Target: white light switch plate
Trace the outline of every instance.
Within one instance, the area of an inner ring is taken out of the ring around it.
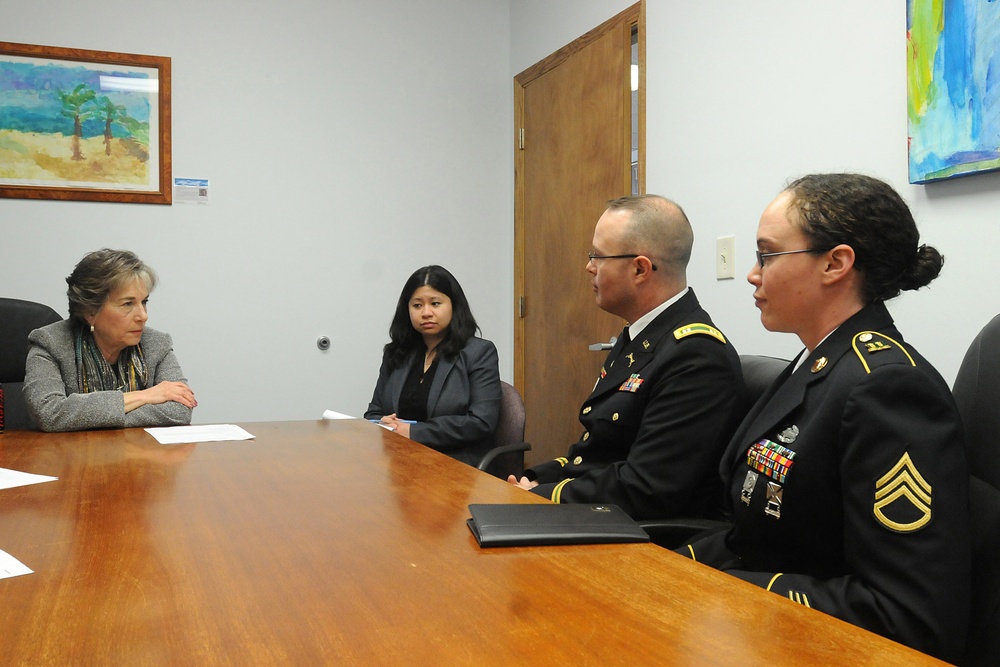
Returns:
[[[716,274],[718,280],[729,279],[735,278],[734,246],[735,246],[734,236],[728,236],[717,238],[716,261]]]

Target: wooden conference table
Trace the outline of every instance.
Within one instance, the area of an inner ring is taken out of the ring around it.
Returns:
[[[0,436],[0,467],[60,477],[58,481],[0,491],[0,547],[35,571],[31,574],[0,580],[0,659],[6,664],[224,665],[317,664],[462,665],[518,664],[637,665],[901,665],[938,664],[929,657],[648,544],[480,549],[465,524],[468,503],[546,501],[365,421],[242,423],[256,440],[163,447],[141,429],[54,434],[8,431]]]

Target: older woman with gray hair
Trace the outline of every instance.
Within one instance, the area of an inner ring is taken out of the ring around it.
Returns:
[[[192,411],[197,403],[173,352],[171,336],[146,327],[148,295],[156,285],[156,273],[130,251],[103,249],[85,255],[68,278],[69,319],[37,329],[29,335],[30,348],[26,364],[24,395],[34,421],[43,431],[68,431],[89,429],[180,425],[190,423]]]

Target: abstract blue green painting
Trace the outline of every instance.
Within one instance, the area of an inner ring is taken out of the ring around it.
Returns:
[[[1000,169],[1000,0],[907,0],[907,62],[909,182],[924,183]]]

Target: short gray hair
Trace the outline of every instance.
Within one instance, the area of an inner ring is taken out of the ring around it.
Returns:
[[[608,203],[608,210],[628,210],[631,215],[622,237],[623,247],[629,252],[648,255],[654,264],[663,264],[667,272],[676,276],[684,276],[691,256],[694,237],[692,227],[682,208],[673,201],[659,195],[646,194],[618,198]]]
[[[70,317],[84,322],[87,316],[95,315],[105,304],[111,292],[134,280],[140,280],[150,293],[155,287],[157,282],[156,272],[146,265],[132,252],[125,250],[114,250],[106,248],[86,254],[66,279],[68,286],[67,292]]]

